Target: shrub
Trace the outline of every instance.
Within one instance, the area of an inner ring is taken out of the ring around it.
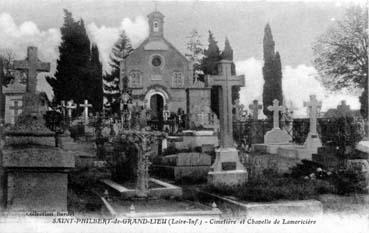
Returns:
[[[290,177],[277,175],[270,173],[251,180],[244,186],[228,187],[208,187],[208,191],[214,191],[221,194],[228,195],[234,195],[242,200],[256,202],[267,202],[279,200],[302,200],[316,198],[320,194],[335,192],[335,187],[328,182],[323,180],[297,179]]]
[[[337,191],[337,193],[343,195],[343,194],[356,193],[366,193],[367,191],[367,183],[364,174],[358,171],[353,170],[349,169],[345,169],[343,170],[339,170],[334,177],[333,182],[336,187]]]

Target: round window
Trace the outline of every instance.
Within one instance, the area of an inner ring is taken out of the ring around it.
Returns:
[[[152,59],[152,64],[153,66],[158,67],[162,64],[161,57],[159,56],[154,56]]]

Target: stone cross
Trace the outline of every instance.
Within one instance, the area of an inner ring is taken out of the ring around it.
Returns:
[[[316,97],[316,95],[310,95],[310,102],[304,102],[304,107],[308,107],[309,112],[310,124],[310,131],[311,135],[316,135],[317,133],[317,123],[318,109],[320,109],[322,105],[322,102],[317,100]]]
[[[68,101],[68,103],[66,107],[66,108],[68,112],[68,116],[70,120],[72,117],[72,111],[74,108],[75,110],[77,106],[75,105],[77,104],[73,104],[73,99],[72,101]]]
[[[16,118],[19,114],[21,112],[17,111],[22,109],[22,106],[18,105],[18,101],[14,101],[14,106],[10,106],[9,109],[13,110],[14,114],[14,123],[16,119]]]
[[[62,100],[60,105],[57,107],[60,107],[63,118],[65,118],[66,108],[65,102],[66,101]]]
[[[85,125],[87,125],[89,121],[89,117],[88,112],[89,107],[92,107],[92,105],[88,103],[88,100],[84,100],[84,104],[79,104],[81,105],[79,106],[84,108],[84,121]]]
[[[282,111],[282,112],[284,111],[284,107],[283,106],[279,106],[279,101],[276,99],[274,99],[273,102],[273,106],[268,106],[268,110],[271,111],[273,111],[273,128],[275,129],[279,129],[279,112]]]
[[[196,115],[198,115],[199,122],[203,127],[206,123],[207,125],[208,114],[203,111],[200,111],[202,112]]]
[[[28,47],[27,52],[27,58],[24,60],[18,60],[14,61],[14,69],[19,70],[23,70],[27,72],[27,79],[26,92],[32,93],[34,94],[36,93],[37,79],[37,73],[40,72],[49,72],[50,70],[50,63],[46,63],[42,62],[38,59],[37,51],[37,47]]]
[[[259,110],[263,109],[262,108],[262,105],[260,104],[258,104],[258,100],[253,100],[253,104],[251,104],[250,103],[249,108],[252,112],[253,121],[254,120],[258,120]]]
[[[221,60],[218,65],[218,71],[219,75],[210,75],[206,76],[206,83],[208,87],[215,86],[220,87],[219,90],[220,129],[221,133],[220,142],[220,147],[226,148],[233,147],[233,131],[232,108],[232,86],[244,86],[245,84],[244,75],[238,76],[233,76],[231,73],[231,67],[232,61],[226,60]]]
[[[165,106],[163,112],[163,117],[164,121],[168,121],[170,115],[170,111],[169,111],[167,106]]]
[[[341,103],[342,104],[337,106],[337,110],[339,115],[345,117],[349,115],[350,115],[351,109],[350,110],[350,105],[347,105],[345,100],[342,100]]]
[[[239,103],[241,102],[239,101],[241,100],[237,99],[235,101],[235,105],[234,103],[233,107],[235,110],[235,119],[236,121],[240,121],[242,117],[243,113],[244,105]]]

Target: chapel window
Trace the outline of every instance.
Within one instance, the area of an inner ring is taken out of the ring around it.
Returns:
[[[137,71],[134,71],[130,72],[129,78],[130,84],[129,86],[132,88],[139,87],[141,87],[142,83],[141,76],[141,72]]]
[[[184,81],[183,76],[181,72],[174,72],[173,75],[172,86],[175,88],[180,88],[184,86]]]

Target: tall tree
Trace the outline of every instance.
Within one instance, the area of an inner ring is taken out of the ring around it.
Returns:
[[[104,95],[104,108],[110,108],[112,112],[119,112],[119,100],[120,92],[119,88],[120,78],[120,63],[125,59],[132,53],[133,49],[131,43],[124,30],[120,33],[119,37],[115,43],[110,54],[109,59],[110,59],[109,64],[111,68],[111,73],[109,74],[106,73],[103,77]],[[127,88],[128,84],[128,77],[123,77],[123,88]]]
[[[275,43],[273,39],[272,32],[269,24],[267,24],[264,29],[263,48],[264,57],[263,76],[264,80],[263,93],[263,112],[268,118],[272,118],[273,113],[266,108],[273,104],[273,100],[275,99],[279,100],[279,103],[283,104],[282,79],[281,61],[279,53],[275,51]]]
[[[204,51],[204,57],[201,64],[201,68],[205,75],[217,75],[218,73],[217,65],[221,58],[221,56],[219,48],[212,32],[209,30],[208,44],[208,48]],[[219,105],[218,92],[219,94],[218,87],[213,86],[211,90],[211,108],[213,112],[219,116]]]
[[[91,98],[91,102],[95,111],[102,111],[103,99],[103,92],[102,71],[102,65],[99,58],[99,52],[98,48],[96,44],[93,44],[91,50],[91,59],[90,64],[91,68],[90,68],[92,80],[93,82],[90,83],[94,84],[89,88],[92,92],[88,94]]]
[[[63,10],[65,14],[64,19],[64,23],[61,29],[62,41],[59,47],[59,58],[57,61],[57,65],[55,77],[47,77],[46,79],[52,88],[54,93],[54,102],[58,103],[62,100],[68,101],[73,100],[77,103],[81,103],[86,99],[90,101],[94,99],[93,87],[92,85],[94,77],[91,76],[91,52],[90,41],[87,34],[83,20],[75,21],[72,16],[72,13],[67,10]]]
[[[368,43],[368,18],[367,9],[359,6],[355,6],[347,9],[343,19],[337,20],[331,25],[329,29],[318,38],[313,47],[314,57],[314,65],[319,74],[318,80],[327,88],[332,91],[338,91],[344,89],[352,90],[356,89],[364,89],[360,97],[361,107],[361,112],[364,117],[368,117],[368,68],[368,55],[367,51]]]
[[[221,54],[221,60],[226,60],[233,61],[233,50],[227,37],[226,36],[224,49]],[[239,91],[240,91],[240,87],[236,86],[232,86],[232,102],[236,101],[235,100],[240,98]],[[234,62],[232,62],[231,67],[231,73],[232,75],[236,75],[236,71]]]

